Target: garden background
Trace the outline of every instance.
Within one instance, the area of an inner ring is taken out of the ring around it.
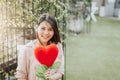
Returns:
[[[97,21],[94,21],[94,20],[91,15],[92,11],[92,2],[96,0],[75,0],[77,1],[72,0],[0,0],[0,31],[1,29],[0,36],[0,80],[16,80],[14,76],[15,71],[17,64],[17,55],[20,48],[24,45],[30,41],[35,39],[35,33],[34,29],[37,23],[38,18],[40,14],[45,13],[49,13],[53,15],[57,19],[61,36],[63,47],[65,59],[65,75],[63,76],[63,80],[119,80],[120,78],[120,69],[119,71],[120,64],[119,66],[120,60],[120,53],[119,55],[120,49],[119,50],[120,44],[120,35],[119,37],[120,29],[120,24],[119,15],[118,17],[114,16],[106,16],[102,14],[101,17],[98,12],[93,13]],[[107,0],[101,0],[101,4],[102,8],[104,7]],[[87,17],[90,17],[90,19],[86,20]],[[79,1],[80,5],[76,3]],[[118,0],[115,1],[118,3]]]

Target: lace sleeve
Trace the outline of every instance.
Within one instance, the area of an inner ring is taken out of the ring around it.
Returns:
[[[29,67],[28,64],[29,66],[29,58],[27,50],[27,49],[24,45],[24,47],[20,49],[18,56],[18,65],[16,71],[15,77],[21,79],[27,79],[28,75],[28,71]]]
[[[51,74],[51,79],[59,80],[63,77],[61,76],[64,75],[64,56],[62,46],[62,44],[58,43],[59,53],[58,60],[61,64],[58,70],[52,75]]]

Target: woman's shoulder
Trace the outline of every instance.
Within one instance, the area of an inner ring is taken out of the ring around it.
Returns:
[[[24,46],[31,48],[37,45],[38,45],[38,44],[37,40],[33,40],[31,41]]]
[[[24,46],[28,47],[32,47],[34,41],[31,41],[29,42]]]
[[[61,47],[62,45],[63,44],[59,42],[58,41],[57,46]]]
[[[33,40],[27,43],[22,47],[25,49],[29,49],[34,47],[35,45],[35,40]]]
[[[63,48],[62,43],[58,42],[57,45],[59,49],[62,49]]]

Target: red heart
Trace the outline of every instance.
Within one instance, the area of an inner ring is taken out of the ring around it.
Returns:
[[[42,64],[46,65],[47,67],[51,67],[55,60],[58,54],[58,49],[56,45],[54,44],[50,44],[49,46],[45,47],[41,46],[37,46],[34,51],[34,54],[37,60]]]

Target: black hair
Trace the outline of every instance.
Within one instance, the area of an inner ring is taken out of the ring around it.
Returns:
[[[57,23],[56,19],[51,15],[47,13],[45,13],[41,15],[38,21],[38,25],[36,26],[38,26],[44,21],[46,21],[51,25],[54,32],[54,34],[50,41],[53,43],[58,44],[56,43],[61,42],[60,37],[60,36]]]

